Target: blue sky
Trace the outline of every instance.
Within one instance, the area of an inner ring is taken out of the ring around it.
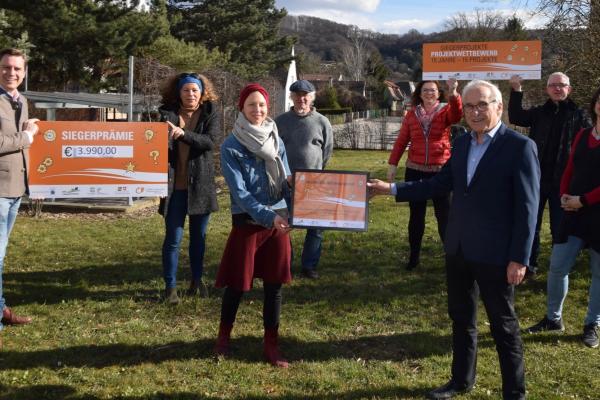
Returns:
[[[477,9],[491,9],[496,10],[508,16],[516,14],[523,19],[528,27],[538,27],[541,23],[541,19],[531,15],[531,11],[525,7],[535,5],[536,1],[518,0],[299,0],[276,0],[276,7],[285,7],[291,15],[309,15],[331,20],[341,23],[357,25],[361,28],[384,33],[395,33],[402,34],[413,28],[425,33],[443,30],[444,20],[460,12],[470,13]]]

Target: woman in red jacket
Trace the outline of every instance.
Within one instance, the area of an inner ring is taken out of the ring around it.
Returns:
[[[407,114],[403,121],[399,134],[388,161],[389,166],[388,179],[391,183],[395,179],[398,163],[410,143],[406,165],[405,181],[415,181],[429,178],[438,173],[450,156],[450,129],[451,125],[459,122],[462,116],[462,104],[460,96],[457,91],[457,81],[450,78],[447,82],[449,98],[449,103],[443,103],[443,94],[437,81],[423,81],[418,84],[412,96],[412,108]],[[421,244],[425,226],[426,201],[410,202],[409,233],[410,255],[406,270],[413,270],[419,263]],[[449,206],[449,195],[433,198],[434,209],[440,237],[443,240],[447,222]]]

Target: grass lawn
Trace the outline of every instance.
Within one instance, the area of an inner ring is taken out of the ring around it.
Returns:
[[[163,220],[152,211],[131,215],[44,214],[40,219],[19,215],[11,240],[4,270],[5,297],[18,313],[34,316],[34,324],[22,327],[7,327],[2,333],[4,347],[0,354],[0,399],[282,399],[419,399],[430,389],[446,382],[450,369],[450,323],[447,316],[443,253],[430,208],[420,267],[411,273],[402,269],[408,254],[407,231],[408,207],[383,196],[371,202],[367,233],[327,232],[317,282],[298,279],[285,288],[281,323],[282,351],[292,364],[288,370],[275,369],[262,361],[262,293],[260,282],[243,299],[233,332],[234,358],[215,361],[211,351],[217,332],[222,291],[212,288],[208,299],[185,298],[179,306],[169,307],[158,300],[163,288],[160,251],[163,237]],[[590,276],[586,256],[580,258],[571,279],[571,290],[565,305],[566,333],[524,337],[529,399],[600,399],[600,351],[586,348],[580,342]],[[484,312],[480,306],[480,342],[477,386],[465,399],[497,399],[501,397],[498,359]],[[550,246],[546,224],[543,236],[542,273],[538,280],[517,288],[516,306],[523,326],[528,326],[542,317],[545,309],[545,282]],[[205,271],[206,280],[212,285],[230,227],[229,198],[221,194],[221,210],[210,218]],[[388,152],[337,150],[329,168],[371,171],[372,176],[384,178]],[[297,271],[303,231],[293,231],[296,254],[292,270]],[[180,289],[188,282],[187,254],[181,253]]]

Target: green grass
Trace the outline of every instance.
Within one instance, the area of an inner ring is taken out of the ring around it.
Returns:
[[[381,196],[370,203],[368,233],[326,232],[319,281],[296,280],[285,288],[281,322],[282,350],[292,364],[289,370],[279,370],[262,362],[262,292],[258,281],[254,290],[244,296],[233,333],[234,358],[215,361],[211,351],[218,327],[221,291],[212,288],[208,299],[185,298],[177,308],[159,302],[162,287],[160,249],[163,236],[163,221],[156,213],[116,216],[44,214],[40,219],[19,215],[9,247],[4,276],[5,298],[17,312],[35,317],[33,325],[6,328],[2,333],[4,348],[0,355],[0,399],[286,399],[419,399],[431,388],[446,382],[450,368],[450,323],[446,313],[446,293],[442,250],[430,208],[420,268],[406,273],[408,207]],[[586,348],[579,342],[590,277],[586,257],[581,257],[571,278],[571,290],[565,305],[566,334],[524,337],[529,399],[598,399],[600,391],[600,352]],[[500,399],[500,377],[497,357],[484,312],[480,306],[480,344],[477,387],[465,399]],[[517,289],[516,305],[523,327],[536,322],[545,311],[545,279],[550,247],[546,225],[543,237],[542,277]],[[205,270],[207,280],[212,284],[230,227],[228,196],[220,195],[221,210],[210,219]],[[328,168],[370,171],[372,176],[384,178],[388,153],[373,151],[337,151]],[[188,283],[187,255],[181,252],[180,289]],[[296,272],[303,231],[292,232],[296,253],[293,268]]]

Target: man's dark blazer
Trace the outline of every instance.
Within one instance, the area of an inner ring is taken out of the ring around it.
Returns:
[[[469,185],[467,185],[467,159],[472,137],[470,134],[460,136],[454,142],[451,156],[440,172],[430,179],[417,182],[406,182],[397,185],[396,201],[411,201],[427,199],[448,192],[453,191],[448,223],[444,238],[444,247],[447,255],[457,255],[460,248],[465,259],[472,262],[502,266],[506,266],[511,261],[527,265],[529,260],[538,210],[540,171],[536,147],[533,141],[501,124],[479,164]]]

